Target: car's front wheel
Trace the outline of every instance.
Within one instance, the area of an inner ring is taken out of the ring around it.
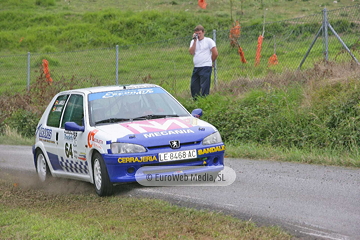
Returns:
[[[113,192],[113,186],[109,178],[106,166],[102,157],[99,153],[95,153],[93,156],[93,177],[95,189],[96,193],[100,196],[108,196],[112,194]]]
[[[51,174],[47,163],[44,155],[42,151],[40,150],[38,150],[36,156],[36,168],[39,179],[42,182],[46,182],[51,176]]]

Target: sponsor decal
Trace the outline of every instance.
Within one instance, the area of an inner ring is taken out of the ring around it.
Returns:
[[[102,149],[102,148],[100,144],[103,144],[103,140],[102,140],[95,138],[96,133],[100,130],[95,129],[93,130],[92,131],[88,133],[88,147],[91,148],[94,146],[98,148]]]
[[[80,152],[78,158],[78,159],[86,161],[86,153],[84,152]]]
[[[158,132],[149,133],[147,134],[143,134],[143,135],[145,138],[158,137],[169,135],[177,134],[181,134],[196,133],[193,130],[189,129],[182,129],[180,130],[174,130]]]
[[[66,133],[65,131],[64,136],[64,140],[67,141],[74,141],[74,135],[71,133]]]
[[[211,147],[203,149],[199,149],[198,151],[198,155],[201,155],[211,153],[220,152],[225,150],[225,145],[220,145],[222,146]]]
[[[42,125],[43,124],[39,124],[36,129],[35,135],[37,135]]]
[[[148,162],[157,161],[157,160],[156,156],[141,156],[143,157],[138,158],[140,157],[130,157],[118,158],[118,163],[131,163],[144,162]]]
[[[73,147],[74,146],[70,143],[71,144],[67,143],[65,145],[65,154],[67,158],[71,158],[69,157],[73,158],[74,156]]]
[[[50,143],[55,144],[55,141],[50,140],[46,139],[39,138],[39,141]]]
[[[154,94],[155,93],[164,93],[164,91],[160,88],[144,88],[142,89],[129,89],[113,91],[105,92],[94,93],[89,95],[89,101],[97,100],[98,99],[109,98],[125,96],[134,95]]]
[[[52,112],[61,112],[63,107],[63,106],[58,107],[54,106],[52,110]]]
[[[40,138],[51,139],[52,137],[52,129],[42,128],[42,126],[39,130],[39,136]]]
[[[127,123],[119,124],[127,128],[134,133],[145,133],[150,132],[163,131],[177,129],[183,129],[183,128],[187,129],[193,126],[188,123],[186,123],[186,122],[179,119],[174,118],[172,119],[160,119],[148,121],[142,121],[131,123]]]
[[[56,112],[61,112],[62,109],[64,104],[65,104],[65,100],[60,100],[62,101],[56,100],[53,106],[52,111],[53,112],[58,111]]]
[[[64,105],[65,104],[65,100],[61,100],[61,101],[56,100],[55,104],[53,105]]]
[[[153,89],[139,89],[135,90],[119,91],[108,92],[101,98],[110,98],[118,96],[134,95],[138,95],[149,94],[153,93]]]

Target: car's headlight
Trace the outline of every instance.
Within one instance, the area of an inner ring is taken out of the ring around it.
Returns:
[[[202,143],[204,144],[202,145],[208,145],[212,144],[221,143],[222,141],[222,140],[221,136],[219,132],[216,132],[204,138]]]
[[[111,143],[111,150],[113,154],[117,154],[132,153],[137,153],[146,152],[146,150],[143,146],[135,144],[125,143]]]

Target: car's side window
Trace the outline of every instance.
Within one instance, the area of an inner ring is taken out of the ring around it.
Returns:
[[[58,97],[54,103],[50,112],[47,119],[47,125],[53,127],[59,127],[61,116],[65,105],[69,95],[62,95]]]
[[[74,122],[81,126],[83,126],[83,119],[84,115],[83,106],[83,96],[78,94],[72,94],[70,97],[70,98],[66,107],[62,121],[61,127],[64,128],[65,122]]]

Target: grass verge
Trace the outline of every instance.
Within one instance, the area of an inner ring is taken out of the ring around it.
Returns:
[[[262,159],[278,161],[294,162],[312,164],[330,165],[348,167],[360,167],[359,157],[359,151],[351,151],[353,152],[345,151],[341,152],[336,150],[328,149],[306,149],[290,148],[290,149],[257,144],[255,143],[240,143],[235,145],[233,144],[226,144],[226,156],[230,158]]]
[[[29,180],[25,180],[23,175],[20,183],[15,174],[10,174],[0,170],[0,239],[7,239],[180,239],[291,239],[292,237],[277,227],[268,227],[258,226],[250,221],[241,221],[235,218],[217,212],[201,211],[189,208],[180,207],[161,200],[133,197],[124,195],[101,198],[92,193],[84,192],[76,194],[62,191],[58,185],[61,180],[56,182],[51,191],[30,186]],[[68,187],[66,191],[72,186]]]
[[[31,145],[34,143],[34,139],[32,138],[28,138],[24,137],[16,131],[7,127],[5,127],[5,131],[4,134],[0,134],[0,144],[7,145]]]

